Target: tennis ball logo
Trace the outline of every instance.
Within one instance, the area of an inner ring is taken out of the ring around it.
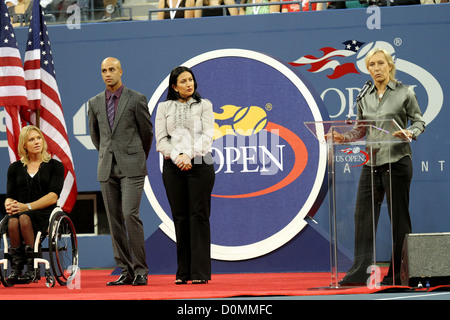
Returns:
[[[264,129],[267,123],[267,115],[265,111],[261,108],[254,106],[244,107],[240,108],[233,118],[233,122],[232,127],[236,133],[245,136],[249,136],[255,134]]]
[[[218,121],[225,120],[232,121],[231,124],[225,124],[220,126],[216,121],[215,126],[214,140],[226,135],[236,135],[249,136],[258,133],[266,127],[268,121],[267,118],[267,114],[265,110],[257,106],[243,107],[239,107],[232,105],[226,105],[221,108],[223,113],[215,113],[215,120]]]

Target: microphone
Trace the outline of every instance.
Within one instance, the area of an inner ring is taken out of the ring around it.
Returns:
[[[360,92],[358,94],[356,100],[358,102],[362,99],[367,92],[368,90],[372,85],[372,81],[370,80],[368,80],[364,85]]]
[[[352,111],[353,111],[357,104],[364,96],[372,85],[372,81],[370,80],[368,80],[358,94],[356,98],[356,100],[349,112],[349,113],[347,116],[347,123],[350,124],[353,122],[350,120]]]

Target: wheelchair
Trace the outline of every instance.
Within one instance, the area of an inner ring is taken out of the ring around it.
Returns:
[[[8,281],[8,277],[11,272],[11,259],[10,248],[7,234],[6,217],[1,220],[0,225],[0,235],[1,247],[3,250],[3,259],[0,260],[0,281],[6,287],[11,287],[15,284],[19,284],[37,282],[41,277],[41,273],[39,264],[44,264],[45,268],[44,274],[47,287],[54,287],[57,281],[61,286],[65,286],[73,280],[78,269],[78,249],[76,232],[72,221],[60,207],[56,207],[50,215],[48,231],[44,233],[38,232],[35,237],[34,252],[33,256],[34,260],[34,268],[31,279],[11,281]],[[49,260],[43,258],[43,252],[48,253]],[[41,247],[48,241],[48,248]]]

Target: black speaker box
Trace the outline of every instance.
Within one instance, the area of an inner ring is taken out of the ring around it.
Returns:
[[[427,285],[432,287],[440,285],[450,285],[450,233],[422,233],[420,234],[410,234],[406,235],[403,245],[401,272],[401,279],[402,285],[416,287],[421,284],[425,287]]]

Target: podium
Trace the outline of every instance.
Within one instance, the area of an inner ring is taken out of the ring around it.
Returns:
[[[362,265],[368,281],[360,284],[374,288],[382,281],[377,261],[377,241],[384,250],[388,247],[388,259],[394,259],[392,222],[390,226],[389,235],[377,238],[377,227],[380,211],[387,210],[390,216],[392,211],[391,182],[391,155],[396,148],[403,148],[402,144],[411,142],[404,130],[393,120],[339,120],[333,121],[304,122],[305,125],[318,140],[322,147],[326,149],[328,177],[329,222],[330,236],[330,255],[331,277],[330,288],[339,288],[340,273],[346,274],[356,260],[361,267]],[[359,227],[355,231],[355,216],[357,211],[360,216],[362,211],[366,219],[363,228]],[[380,204],[379,179],[383,179],[383,185],[388,186]],[[332,132],[342,133],[346,139],[342,142],[336,142]],[[364,244],[355,239],[358,232],[358,239],[365,238]],[[361,191],[357,204],[358,187]]]

